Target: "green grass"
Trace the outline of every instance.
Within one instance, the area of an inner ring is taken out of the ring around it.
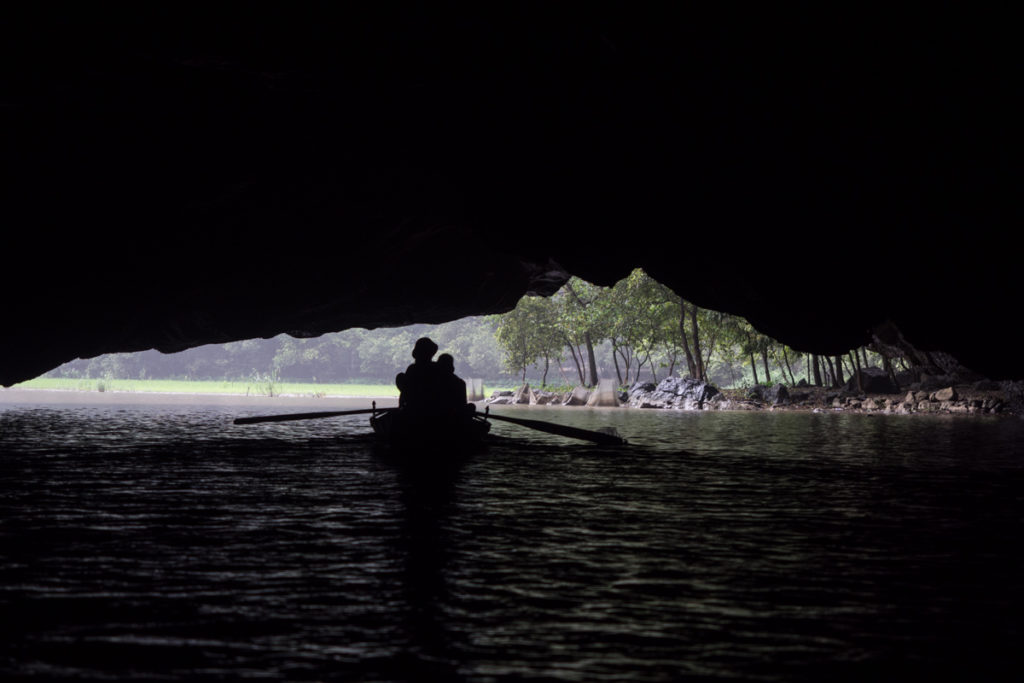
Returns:
[[[268,386],[265,382],[236,381],[141,380],[121,379],[37,378],[15,385],[19,388],[34,389],[50,389],[80,391],[154,392],[202,394],[268,395]],[[273,384],[274,395],[397,397],[397,388],[392,385],[354,384],[321,384],[281,382]]]

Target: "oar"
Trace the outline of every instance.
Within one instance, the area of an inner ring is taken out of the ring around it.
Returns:
[[[387,412],[396,408],[369,408],[367,409],[361,409],[341,411],[326,411],[303,413],[297,413],[243,417],[234,419],[234,424],[248,424],[264,422],[274,422],[298,420],[313,419],[332,417],[350,415],[365,414],[377,412]]]
[[[625,445],[626,441],[620,437],[611,434],[556,424],[538,420],[508,417],[490,412],[488,406],[488,410],[485,414],[487,418],[504,421],[545,432],[571,438],[585,440],[604,445]]]

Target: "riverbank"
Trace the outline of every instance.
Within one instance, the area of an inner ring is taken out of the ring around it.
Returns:
[[[313,408],[325,410],[339,410],[367,408],[375,401],[379,407],[389,407],[397,405],[397,396],[320,396],[296,394],[288,394],[272,396],[260,395],[247,395],[234,393],[129,391],[88,391],[57,389],[41,389],[14,387],[0,390],[0,406],[31,405],[162,405],[263,408]]]
[[[629,408],[679,410],[835,412],[890,414],[943,414],[1024,416],[1024,382],[956,384],[932,390],[908,390],[899,394],[851,392],[840,389],[808,386],[789,388],[779,385],[770,388],[717,390],[711,395],[662,391],[655,387],[619,398],[618,405]],[[397,406],[397,396],[296,394],[260,395],[233,393],[47,389],[13,387],[0,389],[0,406],[33,405],[161,405],[245,407],[259,409],[295,408],[299,409],[342,410],[369,407],[375,401],[379,407]],[[584,406],[588,403],[585,390],[579,389],[564,396],[527,388],[515,392],[499,391],[482,404],[511,405]]]
[[[486,402],[493,405],[618,406],[640,409],[696,411],[705,410],[728,411],[758,411],[847,412],[881,414],[946,414],[1024,416],[1024,383],[980,381],[970,383],[934,381],[916,382],[900,391],[892,386],[883,391],[865,391],[850,384],[839,389],[806,385],[791,387],[780,385],[721,390],[711,385],[684,378],[668,378],[655,385],[651,383],[638,384],[623,392],[595,392],[582,388],[560,393],[522,387],[515,391],[496,392]]]
[[[716,410],[755,410],[817,412],[845,412],[879,414],[924,415],[947,414],[1005,416],[1024,416],[1019,393],[999,388],[978,387],[972,384],[947,385],[935,390],[909,390],[896,394],[862,393],[849,393],[841,390],[818,387],[800,387],[787,390],[788,396],[778,401],[770,391],[759,397],[740,390],[724,390],[722,403]]]

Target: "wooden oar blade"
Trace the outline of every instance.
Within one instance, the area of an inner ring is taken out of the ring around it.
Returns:
[[[277,422],[299,420],[316,419],[349,415],[368,414],[376,412],[386,412],[394,408],[368,408],[366,409],[360,409],[341,411],[323,411],[303,413],[295,413],[272,415],[255,416],[236,418],[233,424],[249,424],[267,422]]]
[[[626,445],[626,440],[616,435],[546,422],[537,420],[509,417],[488,412],[487,416],[492,419],[504,421],[545,432],[566,437],[590,441],[602,445]]]

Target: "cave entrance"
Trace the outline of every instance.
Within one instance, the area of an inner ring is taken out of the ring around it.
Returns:
[[[410,362],[410,351],[417,337],[429,336],[456,359],[456,374],[473,380],[488,391],[512,391],[525,385],[554,392],[611,383],[623,392],[638,384],[656,384],[668,378],[691,378],[724,389],[740,391],[762,385],[837,387],[866,372],[893,374],[893,366],[882,355],[864,347],[840,356],[820,356],[798,351],[763,334],[743,318],[697,306],[638,268],[612,286],[600,286],[572,276],[553,296],[524,296],[511,311],[441,323],[372,329],[356,328],[304,339],[284,334],[275,337],[205,345],[168,355],[154,350],[131,353],[114,353],[70,362],[18,387],[88,391],[164,391],[190,393],[225,392],[253,395],[354,396],[394,396],[394,374]]]

